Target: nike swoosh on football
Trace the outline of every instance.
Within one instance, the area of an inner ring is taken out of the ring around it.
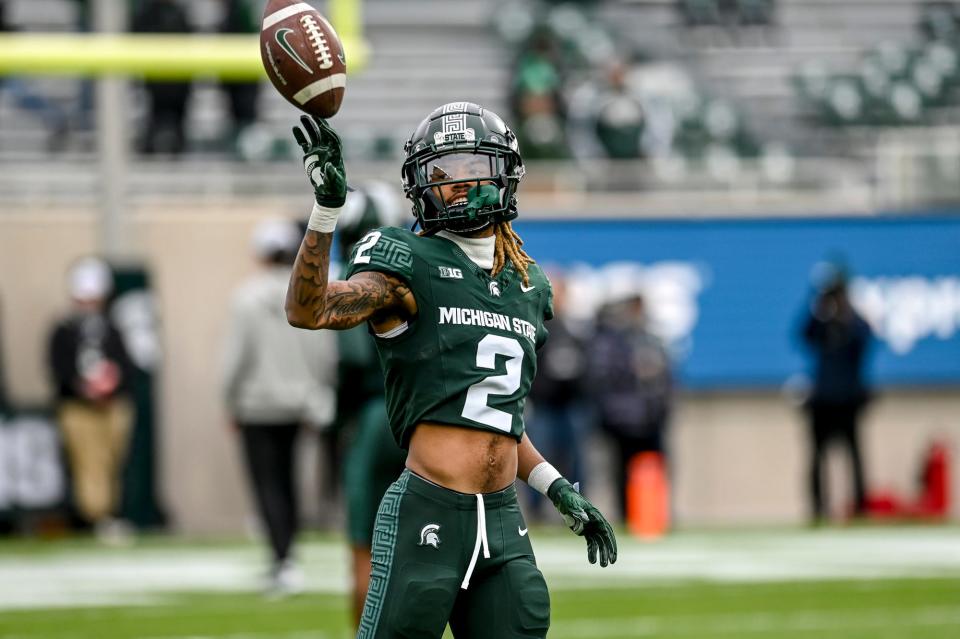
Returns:
[[[534,285],[530,285],[532,286],[527,287],[521,283],[520,286],[521,291],[525,293],[535,289],[537,287]]]
[[[528,531],[527,527],[522,529],[518,527],[518,532],[521,537],[527,536]]]
[[[313,75],[313,71],[299,55],[292,46],[288,43],[287,38],[288,34],[293,33],[293,30],[288,28],[281,28],[276,31],[275,38],[278,43],[290,57],[309,73]]]

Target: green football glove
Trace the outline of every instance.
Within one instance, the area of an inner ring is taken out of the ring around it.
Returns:
[[[304,153],[304,169],[314,189],[317,204],[328,209],[336,209],[342,207],[345,200],[347,188],[341,141],[338,135],[324,119],[317,117],[301,116],[301,127],[293,127],[294,138]]]
[[[588,559],[590,563],[596,563],[598,558],[602,567],[615,563],[617,558],[617,545],[615,535],[611,526],[599,511],[586,499],[566,479],[560,478],[553,482],[548,491],[548,496],[561,514],[569,528],[575,533],[586,538],[588,550]]]

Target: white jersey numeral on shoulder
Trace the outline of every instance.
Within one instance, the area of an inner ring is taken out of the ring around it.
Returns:
[[[371,255],[365,253],[370,250],[371,250],[383,234],[379,231],[371,231],[360,240],[356,248],[356,254],[353,261],[354,264],[366,264],[371,262]]]

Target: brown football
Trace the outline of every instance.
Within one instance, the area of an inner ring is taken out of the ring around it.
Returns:
[[[264,10],[260,39],[261,58],[267,74],[274,86],[285,99],[308,114],[329,118],[338,112],[343,98],[346,81],[346,66],[342,43],[330,23],[308,3],[289,0],[269,0]]]

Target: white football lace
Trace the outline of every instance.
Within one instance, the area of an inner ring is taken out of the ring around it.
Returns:
[[[301,24],[306,31],[312,44],[315,55],[316,54],[320,69],[328,69],[332,67],[333,63],[329,48],[326,41],[325,35],[313,17],[309,14],[301,17]]]

